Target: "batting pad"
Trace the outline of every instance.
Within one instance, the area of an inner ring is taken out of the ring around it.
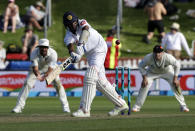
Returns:
[[[95,67],[92,66],[88,68],[85,74],[84,81],[84,85],[82,94],[80,108],[82,108],[85,112],[89,112],[90,110],[91,104],[96,94],[96,83],[98,78],[97,71],[96,72]]]
[[[119,94],[115,91],[115,87],[113,87],[107,79],[102,79],[100,78],[97,82],[97,89],[105,95],[103,96],[107,96],[105,97],[110,100],[113,104],[120,107],[124,105],[125,104],[127,103],[122,99],[120,95],[117,95]]]

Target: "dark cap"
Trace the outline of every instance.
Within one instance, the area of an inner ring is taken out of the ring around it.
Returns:
[[[78,18],[73,12],[69,11],[68,11],[64,13],[63,18],[63,23],[65,27],[66,27],[74,22],[78,20]]]
[[[154,54],[155,53],[159,53],[164,51],[163,47],[159,45],[156,45],[153,49]]]

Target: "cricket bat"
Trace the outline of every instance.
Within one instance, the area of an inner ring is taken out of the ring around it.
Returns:
[[[46,82],[47,85],[51,84],[51,83],[56,77],[58,75],[62,72],[61,71],[65,70],[71,63],[72,65],[72,58],[70,57],[68,58],[61,64],[54,69],[53,70],[50,74],[49,72],[49,75],[45,78]]]

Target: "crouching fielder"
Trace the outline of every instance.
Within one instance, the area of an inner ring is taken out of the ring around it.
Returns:
[[[107,79],[105,75],[105,72],[104,63],[107,51],[107,45],[102,36],[88,24],[86,20],[83,19],[81,20],[73,13],[69,11],[64,14],[63,18],[63,22],[66,29],[66,35],[64,39],[64,43],[65,42],[67,46],[74,63],[78,62],[84,54],[86,55],[89,66],[85,74],[84,80],[84,84],[81,101],[80,102],[80,106],[78,110],[71,115],[74,117],[90,117],[90,114],[91,104],[96,94],[96,88],[104,94],[104,96],[108,98],[115,106],[113,110],[108,113],[110,116],[114,116],[120,114],[118,113],[124,110],[128,110],[128,107],[125,101],[119,96],[115,90],[115,86],[114,88]],[[76,51],[74,51],[73,46],[74,48],[73,44],[76,44]]]
[[[145,56],[143,60],[141,61],[139,65],[139,69],[143,77],[143,79],[141,87],[135,104],[132,109],[133,112],[139,112],[147,96],[148,91],[152,84],[155,79],[157,79],[161,78],[167,81],[170,85],[178,102],[179,102],[181,111],[188,112],[189,112],[189,110],[186,105],[183,95],[181,94],[181,90],[179,84],[178,76],[180,69],[180,65],[178,61],[171,55],[164,52],[162,46],[158,45],[156,45],[153,49],[153,53],[151,53]],[[147,70],[146,67],[146,66],[148,66]]]
[[[21,113],[24,108],[25,104],[27,98],[31,88],[33,88],[34,85],[36,80],[44,81],[46,76],[57,66],[57,55],[56,51],[49,47],[49,40],[45,39],[40,39],[39,42],[38,48],[35,49],[31,54],[32,67],[28,74],[28,75],[22,88],[20,92],[18,97],[16,106],[15,107],[12,111],[14,113]],[[54,79],[53,84],[57,91],[58,92],[60,101],[62,105],[64,113],[65,112],[70,112],[69,106],[64,88],[60,81],[59,75]]]

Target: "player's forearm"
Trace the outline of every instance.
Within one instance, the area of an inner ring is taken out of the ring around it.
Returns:
[[[74,47],[72,43],[70,43],[67,47],[69,51],[69,54],[71,54],[71,52],[74,52]]]
[[[33,72],[37,78],[37,76],[40,76],[40,73],[38,69],[38,66],[34,66],[33,68]]]
[[[177,80],[178,78],[178,76],[174,75],[174,78],[172,79]]]
[[[143,77],[141,78],[146,79],[147,78],[146,75],[147,74],[141,76]]]
[[[53,68],[49,67],[48,70],[44,75],[44,77],[46,77],[52,72]]]
[[[143,80],[142,81],[142,86],[143,88],[147,86],[148,85],[148,81],[146,75],[142,75]]]
[[[178,76],[174,76],[173,81],[173,85],[174,83],[175,87],[179,87],[180,83],[179,84]]]

